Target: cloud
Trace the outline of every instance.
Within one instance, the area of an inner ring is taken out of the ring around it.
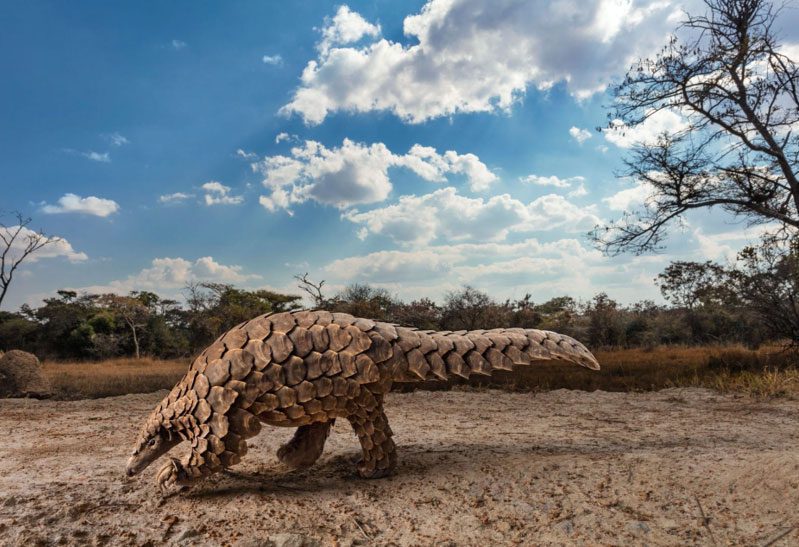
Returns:
[[[586,129],[579,128],[573,125],[569,130],[570,136],[581,145],[588,139],[592,138],[591,132]]]
[[[75,251],[71,244],[66,239],[61,238],[50,243],[31,254],[25,259],[26,263],[32,263],[42,259],[60,257],[64,257],[72,263],[86,261],[88,257],[85,253]],[[38,233],[23,226],[19,233],[9,248],[6,260],[15,260],[21,257],[25,247],[31,237],[37,237]],[[9,226],[7,230],[0,228],[0,232],[7,234],[15,232],[20,226]]]
[[[230,195],[231,188],[216,181],[210,181],[202,185],[201,188],[205,191],[204,200],[207,206],[218,205],[237,205],[243,203],[244,199],[243,196],[236,196]]]
[[[285,132],[281,132],[276,135],[274,142],[277,144],[284,141],[295,141],[299,142],[298,136]]]
[[[177,39],[173,39],[171,43],[172,47],[176,50],[179,51],[187,47],[187,43],[183,41]]]
[[[601,199],[610,209],[616,211],[629,211],[646,203],[649,198],[653,195],[654,191],[653,187],[648,182],[638,182],[635,186],[620,191],[608,197]]]
[[[175,192],[175,193],[163,195],[160,196],[158,201],[163,204],[179,203],[191,198],[195,195],[181,192]]]
[[[258,155],[255,153],[251,152],[247,152],[242,149],[237,149],[236,152],[236,156],[249,161],[256,159],[257,159]]]
[[[262,60],[263,64],[277,66],[282,65],[283,61],[282,56],[278,54],[273,55],[263,55]]]
[[[584,182],[580,182],[579,186],[573,190],[567,193],[567,197],[583,197],[587,195],[588,191],[586,187]]]
[[[540,176],[533,174],[518,178],[522,183],[528,183],[541,186],[552,186],[558,188],[570,188],[574,184],[578,183],[583,185],[585,178],[581,176],[577,176],[565,179],[562,179],[556,176]]]
[[[344,209],[354,205],[380,202],[387,199],[393,187],[388,174],[389,168],[402,167],[410,170],[423,179],[432,182],[445,182],[449,174],[462,174],[473,191],[484,191],[498,178],[473,154],[459,154],[452,150],[440,155],[435,148],[415,144],[406,154],[394,154],[382,143],[364,144],[345,139],[339,148],[328,148],[316,141],[307,141],[291,150],[291,156],[278,155],[265,157],[261,162],[253,164],[253,168],[264,175],[263,185],[271,190],[271,196],[262,196],[261,203],[267,210],[287,209],[292,205],[310,200]]]
[[[112,144],[112,146],[118,147],[129,144],[130,142],[126,137],[117,132],[115,132],[106,136],[107,140]]]
[[[389,111],[408,123],[420,123],[430,119],[460,113],[508,111],[532,87],[544,90],[564,81],[573,96],[581,100],[603,91],[614,76],[624,72],[633,60],[658,50],[673,27],[663,13],[675,3],[670,0],[563,0],[545,3],[522,0],[429,0],[418,13],[405,18],[403,28],[407,44],[379,37],[379,28],[344,6],[324,28],[317,59],[309,61],[302,73],[300,86],[281,112],[300,115],[307,124],[320,124],[328,114],[339,111],[354,112]],[[364,45],[348,45],[366,37],[372,38]]]
[[[685,130],[688,126],[688,122],[679,114],[670,110],[662,110],[653,114],[642,123],[633,127],[627,126],[619,120],[613,120],[611,128],[603,130],[603,135],[607,141],[621,148],[629,148],[637,144],[654,144],[662,133],[675,133]]]
[[[102,153],[97,152],[93,151],[88,151],[86,152],[82,152],[81,155],[93,161],[104,163],[110,163],[111,161],[110,155],[108,152]]]
[[[341,5],[333,19],[326,18],[326,23],[322,30],[322,39],[318,45],[318,49],[322,55],[327,55],[333,46],[345,45],[355,43],[367,36],[375,37],[380,34],[380,26],[369,23],[359,14],[350,10],[349,6]]]
[[[600,291],[611,291],[615,298],[638,299],[643,295],[656,298],[658,292],[651,280],[663,267],[668,257],[625,257],[612,259],[574,239],[568,238],[545,242],[531,238],[513,243],[497,242],[442,244],[406,250],[376,252],[334,260],[323,268],[324,275],[334,287],[356,282],[368,283],[387,289],[403,298],[417,299],[423,296],[440,299],[446,291],[467,284],[474,285],[498,298],[519,297],[530,291],[536,303],[563,294],[586,298]]]
[[[41,209],[42,213],[50,214],[77,213],[91,215],[101,217],[106,217],[118,211],[120,206],[113,200],[100,198],[93,196],[89,196],[84,198],[72,193],[67,193],[59,199],[57,205],[44,204]]]
[[[523,232],[557,230],[580,232],[589,229],[600,221],[591,208],[579,208],[560,196],[552,194],[546,195],[526,204],[505,194],[493,196],[487,199],[466,197],[457,194],[456,188],[448,187],[422,196],[409,195],[400,197],[399,203],[365,212],[351,211],[344,214],[344,218],[367,229],[369,233],[387,236],[397,243],[406,246],[426,245],[438,239],[449,241],[475,240],[479,241],[504,240],[510,232]]]
[[[134,290],[150,290],[161,291],[171,289],[181,289],[191,282],[213,282],[239,284],[262,278],[258,275],[242,273],[243,267],[236,265],[223,265],[210,256],[205,256],[192,261],[179,257],[175,258],[167,257],[153,259],[150,266],[122,280],[116,280],[104,285],[98,285],[80,288],[88,292],[100,293],[105,292],[127,293]]]

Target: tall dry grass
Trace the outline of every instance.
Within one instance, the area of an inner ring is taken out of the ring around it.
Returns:
[[[66,399],[74,399],[95,398],[135,393],[153,392],[162,389],[170,389],[182,376],[188,368],[189,360],[169,360],[121,358],[94,362],[43,362],[44,372],[53,385],[57,398]]]
[[[598,351],[594,353],[603,368],[598,373],[567,363],[551,362],[519,367],[513,372],[496,371],[491,377],[474,377],[469,381],[452,382],[458,386],[495,387],[524,391],[567,389],[618,391],[644,391],[675,387],[705,387],[722,391],[742,392],[757,396],[799,395],[799,371],[795,355],[768,348],[754,351],[738,346],[704,346],[698,347],[663,346],[650,349],[623,349]],[[188,368],[189,360],[158,360],[144,359],[115,359],[98,362],[46,362],[43,366],[55,389],[58,398],[69,399],[93,398],[170,389]],[[408,384],[397,389],[448,389],[450,385],[430,382],[423,384]]]

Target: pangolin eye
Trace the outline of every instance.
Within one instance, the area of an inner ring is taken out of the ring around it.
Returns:
[[[149,446],[151,447],[155,445],[156,441],[156,440],[154,437],[147,442],[147,446]]]

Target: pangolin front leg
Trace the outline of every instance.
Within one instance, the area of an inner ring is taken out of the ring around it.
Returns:
[[[312,466],[321,455],[334,420],[310,424],[299,427],[291,440],[279,448],[277,455],[281,462],[294,469],[304,469]]]
[[[348,419],[359,438],[363,452],[363,457],[357,464],[357,469],[360,476],[364,478],[380,478],[390,475],[393,471],[397,462],[396,446],[391,438],[393,434],[389,426],[383,407],[382,395],[374,395],[366,389],[362,389],[360,404],[355,412],[349,415]]]
[[[192,450],[182,459],[171,458],[160,470],[157,475],[156,480],[160,490],[165,493],[175,489],[180,486],[189,486],[200,479],[239,463],[248,450],[246,441],[241,435],[230,431],[221,439],[214,436],[207,438],[191,438]]]

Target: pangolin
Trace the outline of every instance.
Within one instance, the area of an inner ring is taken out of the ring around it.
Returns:
[[[382,403],[393,383],[432,380],[447,381],[455,376],[466,378],[473,374],[490,375],[493,370],[511,370],[516,365],[529,365],[535,361],[562,360],[596,370],[600,367],[593,355],[581,344],[570,337],[547,331],[516,328],[464,331],[424,331],[328,311],[295,311],[262,315],[230,329],[193,361],[187,373],[155,408],[143,426],[125,471],[132,477],[183,441],[189,442],[192,450],[181,460],[173,458],[157,473],[157,483],[164,492],[237,464],[247,451],[247,439],[259,434],[262,424],[298,428],[292,439],[278,450],[278,458],[293,469],[311,466],[321,454],[335,418],[347,418],[359,438],[363,453],[356,470],[363,478],[377,478],[391,474],[397,462],[396,449]]]

